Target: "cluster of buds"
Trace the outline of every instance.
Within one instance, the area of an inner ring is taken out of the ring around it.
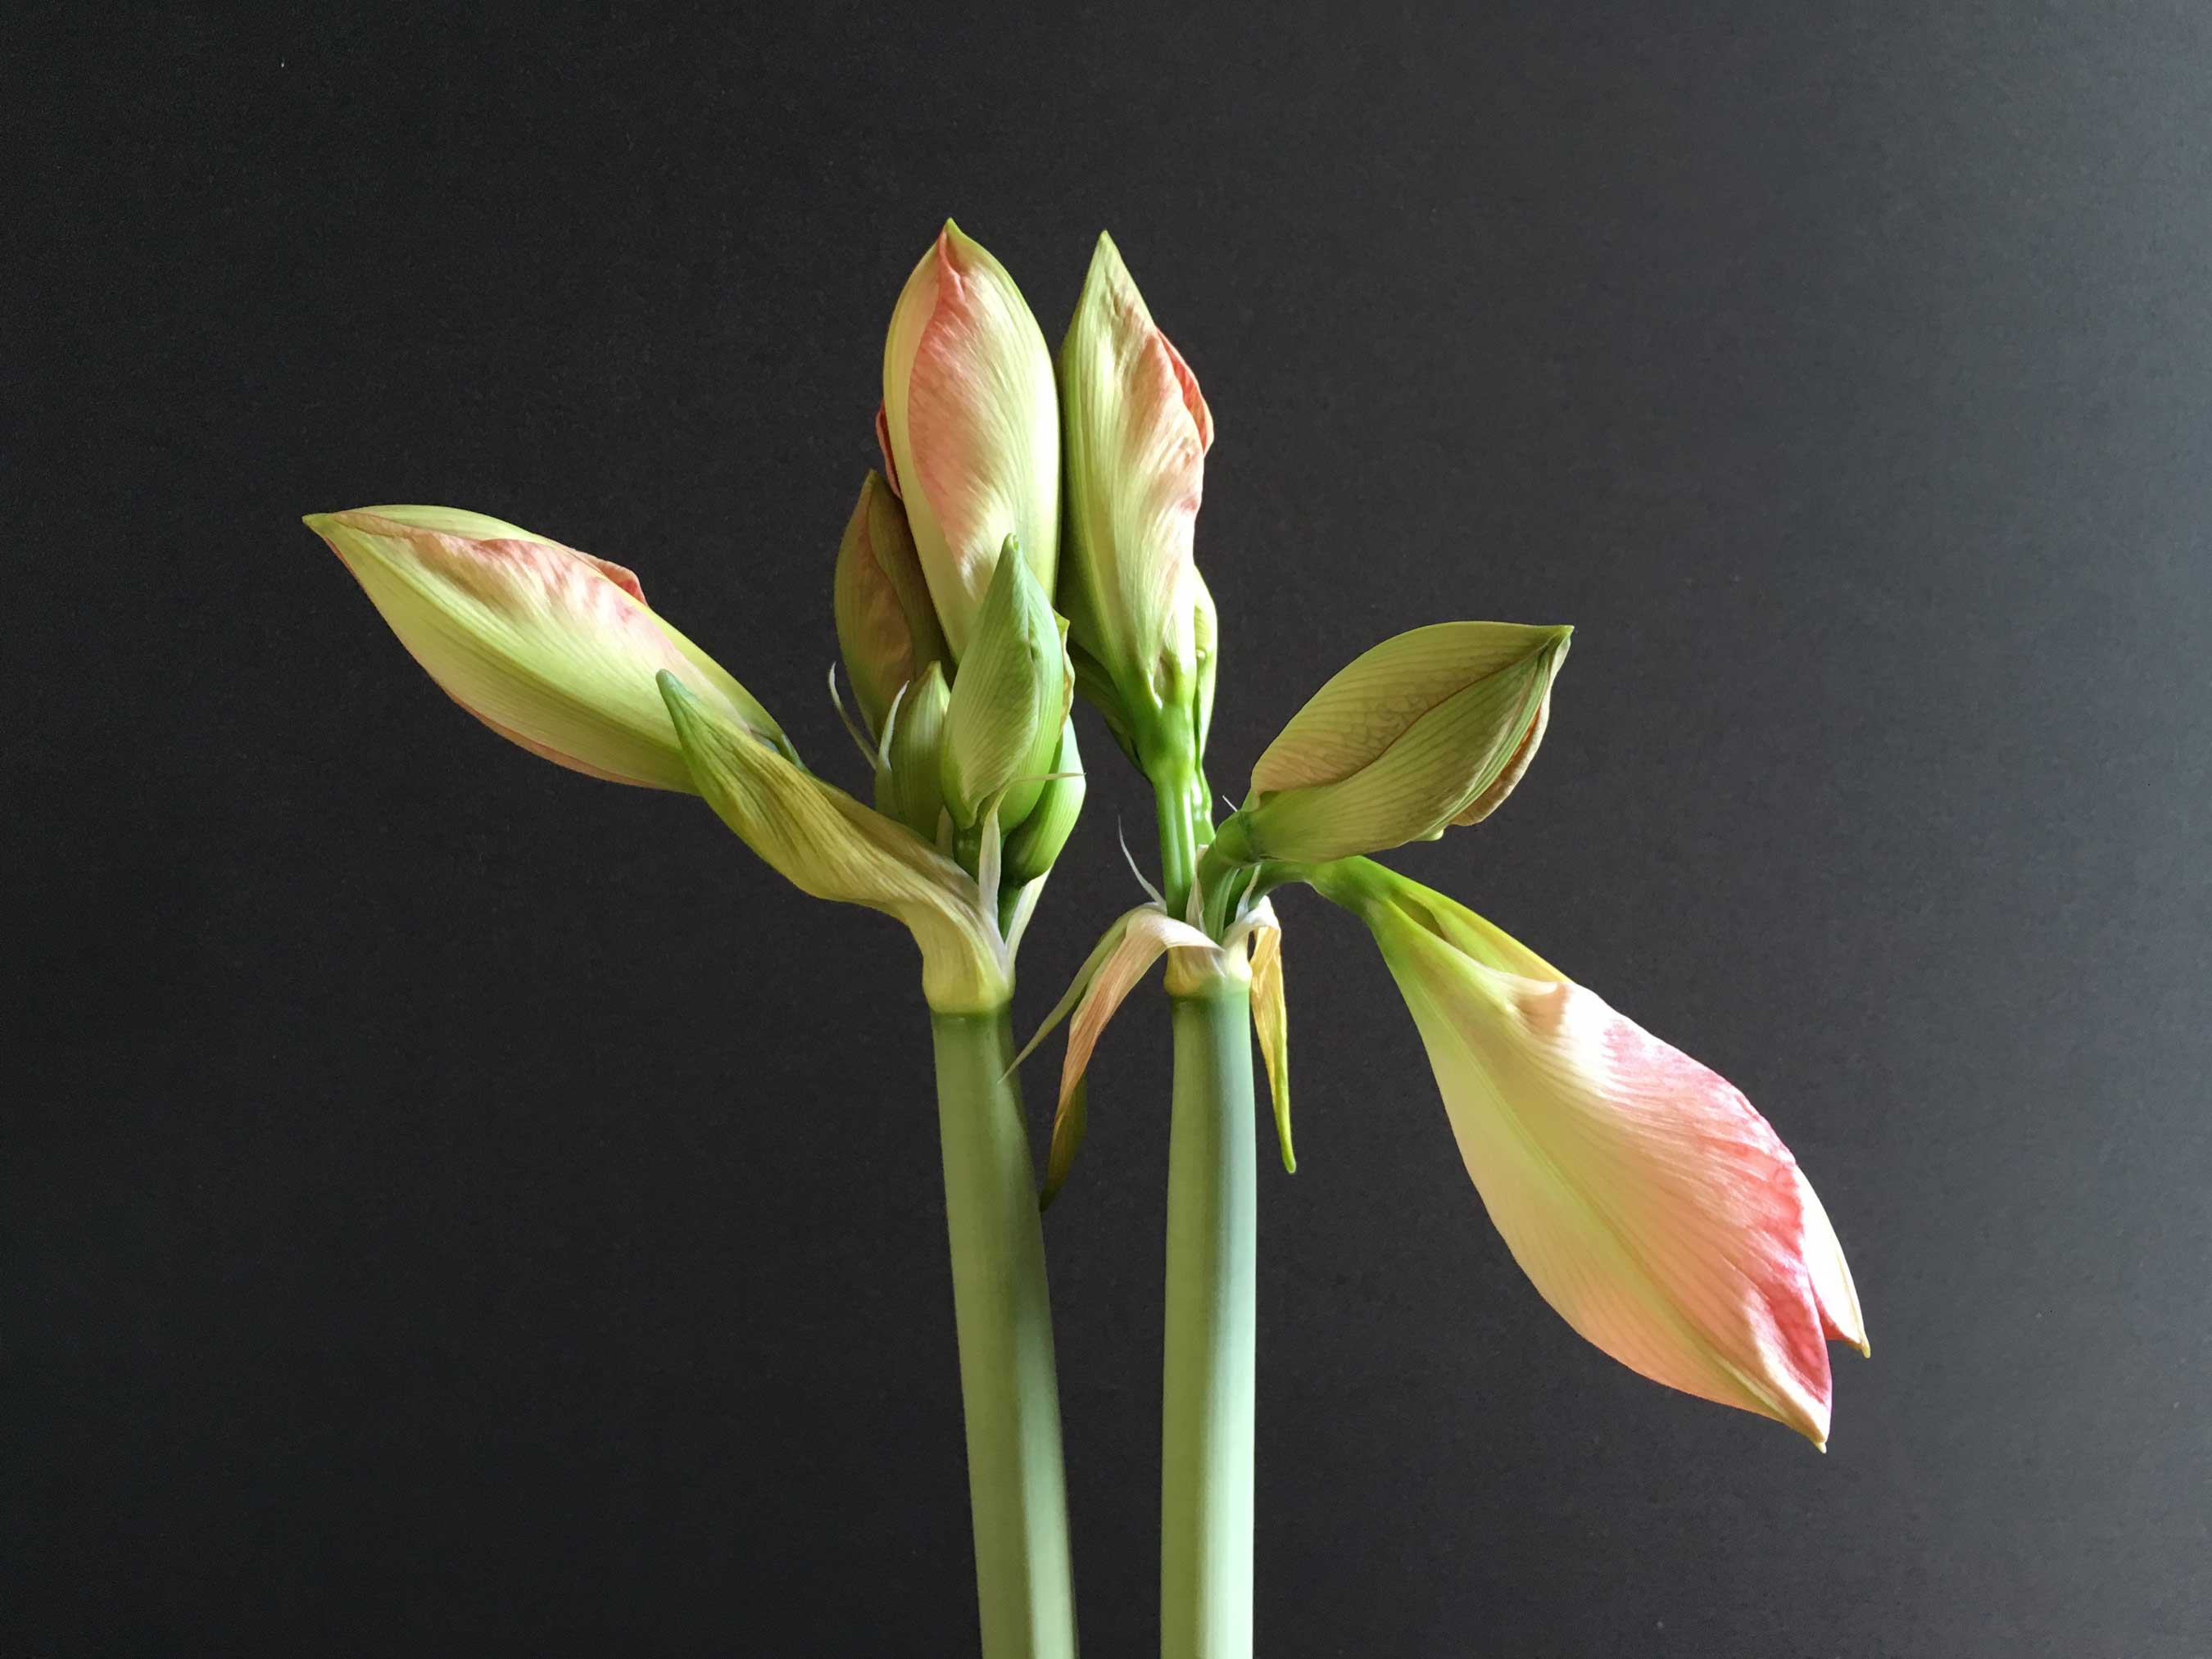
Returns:
[[[924,951],[926,994],[941,1011],[1002,1005],[1022,920],[1078,819],[1085,785],[1070,713],[1076,683],[1065,623],[1053,609],[1060,529],[1060,408],[1053,363],[1034,318],[999,262],[949,222],[904,286],[889,329],[876,429],[884,471],[867,475],[838,550],[832,586],[837,635],[873,781],[873,810],[815,775],[757,698],[649,606],[630,570],[489,516],[434,507],[382,507],[308,518],[439,686],[488,726],[531,752],[599,779],[701,794],[753,849],[804,891],[888,911],[907,923]]]
[[[1001,880],[1017,888],[1044,875],[1058,855],[1079,812],[1085,784],[1071,719],[1074,672],[1051,597],[1057,571],[1060,460],[1059,418],[1052,365],[1038,327],[1017,288],[996,258],[949,222],[906,283],[888,332],[877,433],[885,470],[865,481],[838,553],[834,592],[838,642],[866,730],[859,734],[875,772],[876,805],[972,871],[995,854]]]
[[[494,731],[536,754],[602,779],[702,794],[749,846],[805,891],[896,915],[921,945],[926,994],[944,1012],[1004,1008],[1022,921],[1079,814],[1085,786],[1070,708],[1079,691],[1161,794],[1163,894],[1113,925],[1053,1019],[1073,1014],[1049,1172],[1056,1188],[1080,1134],[1083,1066],[1116,1003],[1161,955],[1247,980],[1287,1164],[1291,1163],[1281,933],[1267,891],[1304,880],[1367,922],[1419,1026],[1472,1177],[1529,1278],[1578,1331],[1646,1376],[1826,1435],[1826,1340],[1866,1340],[1850,1276],[1819,1200],[1773,1131],[1735,1091],[1455,902],[1370,863],[1366,856],[1483,820],[1516,788],[1541,744],[1571,630],[1468,620],[1413,629],[1373,647],[1325,684],[1258,759],[1243,805],[1215,827],[1202,765],[1218,668],[1216,611],[1192,553],[1213,420],[1188,365],[1158,327],[1110,240],[1102,236],[1057,362],[1005,267],[949,222],[905,283],[888,331],[876,431],[884,471],[866,475],[836,556],[832,610],[873,792],[872,809],[813,775],[779,724],[738,682],[652,610],[631,571],[495,520],[444,508],[392,506],[310,518],[436,683]]]

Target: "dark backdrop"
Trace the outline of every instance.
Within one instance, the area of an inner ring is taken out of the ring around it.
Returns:
[[[1358,927],[1310,900],[1288,904],[1302,1172],[1264,1177],[1258,1625],[1267,1655],[2203,1656],[2208,1637],[2206,800],[2211,105],[2198,6],[1880,6],[1276,9],[1265,28],[1121,13],[647,15],[238,25],[210,8],[6,23],[9,790],[13,1099],[5,1126],[6,1653],[960,1653],[974,1638],[956,1377],[916,962],[892,924],[798,896],[689,800],[590,783],[496,743],[429,687],[298,514],[388,499],[465,504],[624,562],[834,769],[829,557],[872,448],[881,331],[903,276],[948,212],[1006,259],[1056,341],[1097,230],[1110,228],[1219,418],[1199,546],[1227,632],[1212,769],[1225,787],[1328,670],[1389,631],[1468,614],[1578,625],[1540,764],[1498,820],[1402,857],[1747,1089],[1819,1182],[1858,1273],[1875,1358],[1840,1350],[1833,1449],[1634,1378],[1570,1334],[1517,1274],[1462,1172],[1408,1020]],[[1166,1021],[1148,994],[1097,1061],[1091,1143],[1050,1227],[1085,1636],[1102,1656],[1152,1645]],[[1024,961],[1023,1018],[1046,1007],[1105,919],[1133,900],[1114,827],[1150,848],[1146,797],[1096,736],[1092,805]]]

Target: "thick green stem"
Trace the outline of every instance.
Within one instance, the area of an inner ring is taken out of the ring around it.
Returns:
[[[1017,1081],[1007,1071],[1013,1054],[1009,1011],[933,1016],[946,1206],[965,1422],[983,1659],[1073,1659],[1077,1650],[1060,1426],[1044,1256],[1031,1159]]]
[[[1164,719],[1144,739],[1139,765],[1154,787],[1161,855],[1162,890],[1170,915],[1182,919],[1200,858],[1213,835],[1210,793],[1186,720]]]
[[[1248,983],[1219,975],[1172,1001],[1175,1063],[1168,1200],[1163,1432],[1161,1624],[1163,1659],[1249,1659],[1252,1648],[1256,1225],[1256,1152]]]

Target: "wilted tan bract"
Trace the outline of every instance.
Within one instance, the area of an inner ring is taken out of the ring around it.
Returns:
[[[1287,1013],[1282,956],[1282,929],[1271,921],[1253,929],[1250,963],[1252,1020],[1269,1081],[1272,1106],[1277,1128],[1281,1158],[1285,1172],[1295,1173],[1297,1166],[1291,1133],[1290,1109]]]

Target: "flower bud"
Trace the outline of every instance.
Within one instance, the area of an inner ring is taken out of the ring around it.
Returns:
[[[1586,1339],[1642,1375],[1680,1390],[1772,1418],[1824,1444],[1829,1426],[1832,1382],[1826,1343],[1840,1339],[1866,1351],[1864,1319],[1834,1231],[1811,1187],[1769,1123],[1723,1079],[1642,1029],[1484,919],[1442,895],[1362,860],[1323,870],[1314,884],[1367,921],[1421,1033],[1466,1168],[1510,1252],[1541,1295]]]
[[[871,736],[881,738],[885,714],[902,688],[916,680],[925,667],[948,654],[902,507],[879,474],[868,473],[838,548],[833,582],[833,603],[839,646],[850,684]]]
[[[1102,234],[1059,358],[1066,492],[1060,603],[1069,617],[1071,647],[1095,660],[1112,690],[1109,724],[1128,728],[1139,751],[1162,741],[1202,745],[1203,702],[1210,707],[1212,610],[1193,561],[1193,532],[1202,495],[1204,457],[1214,436],[1210,411],[1187,364],[1156,325],[1110,238]]]
[[[1217,855],[1243,863],[1261,858],[1321,862],[1436,837],[1450,824],[1475,823],[1496,808],[1524,773],[1546,727],[1552,684],[1568,649],[1570,629],[1472,622],[1433,625],[1396,636],[1366,652],[1329,681],[1289,723],[1255,764],[1246,805],[1224,823],[1216,842]]]
[[[940,662],[932,661],[904,689],[889,718],[889,732],[878,772],[876,798],[878,810],[899,821],[932,844],[937,843],[944,807],[940,774],[944,729],[951,697]]]
[[[406,648],[453,700],[499,734],[556,764],[611,781],[684,792],[695,788],[655,679],[665,670],[725,718],[789,752],[778,725],[737,681],[647,605],[634,573],[488,516],[436,507],[387,506],[309,516],[305,521],[341,558]]]
[[[940,773],[945,805],[962,830],[976,827],[995,803],[1000,833],[1008,835],[1028,817],[1042,791],[1072,701],[1072,679],[1060,623],[1010,538],[975,623],[968,653],[955,673],[946,717]]]
[[[1054,590],[1059,521],[1059,412],[1050,357],[1033,317],[1011,277],[995,258],[949,222],[910,276],[896,307],[886,343],[878,434],[894,487],[902,500],[938,618],[955,658],[964,657],[1003,544],[1014,536],[1039,588],[1049,597]]]
[[[1048,873],[1070,837],[1084,803],[1087,787],[1072,717],[1063,720],[1060,742],[1050,765],[1050,773],[1032,810],[1005,842],[1001,882],[1018,887]]]

